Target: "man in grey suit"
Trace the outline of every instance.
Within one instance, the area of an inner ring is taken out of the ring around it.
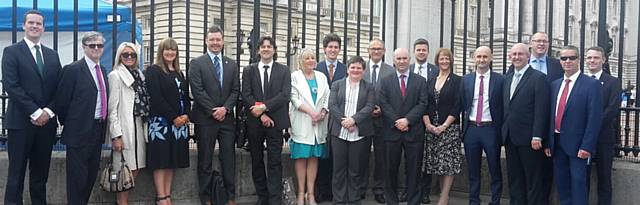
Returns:
[[[384,156],[384,142],[382,134],[382,122],[381,115],[382,111],[378,103],[374,100],[375,105],[372,114],[375,132],[372,138],[366,138],[370,140],[369,144],[373,143],[374,153],[374,183],[372,189],[375,201],[379,203],[385,203],[384,194],[384,187],[385,169],[384,165],[386,162]],[[378,80],[394,73],[394,68],[386,63],[382,62],[385,52],[384,41],[378,39],[374,39],[370,42],[368,50],[369,56],[369,61],[367,61],[363,78],[365,81],[374,85],[375,92],[378,92]],[[368,166],[364,166],[364,175],[363,179],[365,180],[362,189],[362,196],[366,195],[366,190],[368,186],[369,178],[369,173]],[[366,153],[370,156],[370,151]]]
[[[398,204],[399,200],[397,192],[398,167],[400,166],[401,155],[403,150],[406,164],[407,194],[407,200],[409,205],[415,205],[420,204],[421,196],[419,184],[420,170],[423,155],[424,143],[423,144],[425,128],[421,120],[426,108],[427,98],[426,86],[427,82],[422,76],[409,72],[409,55],[407,49],[403,48],[398,48],[394,53],[394,63],[396,67],[396,72],[392,75],[385,76],[378,82],[386,86],[379,86],[378,97],[378,102],[382,110],[383,120],[384,133],[387,173],[387,178],[385,192],[386,203],[390,205]]]
[[[189,72],[191,90],[194,100],[192,113],[194,122],[198,148],[198,167],[199,195],[202,204],[211,204],[211,188],[213,184],[213,154],[217,139],[220,144],[219,149],[222,174],[230,205],[235,205],[235,151],[234,147],[235,133],[234,116],[232,111],[237,102],[240,92],[239,69],[235,62],[221,54],[224,44],[222,29],[216,24],[208,29],[206,36],[207,53],[191,60]]]

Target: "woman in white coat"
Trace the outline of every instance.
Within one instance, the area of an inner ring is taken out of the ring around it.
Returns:
[[[297,203],[301,205],[305,204],[305,181],[307,190],[307,204],[316,205],[314,190],[318,164],[318,158],[325,157],[327,151],[324,145],[326,138],[327,131],[328,101],[330,90],[325,76],[322,72],[315,71],[316,65],[315,52],[311,49],[302,49],[299,59],[300,69],[291,74],[291,105],[290,109],[291,131],[291,137],[289,141],[291,156],[295,161],[295,169],[298,182],[298,190]]]
[[[149,110],[148,103],[148,96],[144,84],[144,76],[138,67],[139,63],[137,46],[131,43],[123,42],[118,48],[115,59],[115,64],[112,71],[108,76],[109,87],[108,116],[108,135],[111,139],[112,143],[114,168],[118,170],[121,166],[121,157],[124,156],[126,165],[133,171],[134,178],[137,175],[140,169],[146,167],[145,160],[146,119]],[[117,204],[128,204],[128,192],[121,192],[117,194]]]

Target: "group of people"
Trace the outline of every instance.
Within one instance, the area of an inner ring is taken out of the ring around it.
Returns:
[[[369,187],[369,173],[373,172],[372,192],[377,203],[396,204],[405,201],[412,205],[430,203],[432,174],[438,176],[441,191],[438,204],[447,204],[454,176],[460,173],[464,156],[469,170],[469,204],[480,204],[481,164],[484,152],[491,178],[491,204],[500,204],[502,191],[501,152],[504,145],[506,152],[511,204],[548,204],[552,181],[555,176],[560,204],[587,204],[590,163],[597,163],[599,204],[611,204],[611,173],[614,139],[614,123],[619,105],[620,81],[602,70],[606,57],[601,47],[589,48],[586,53],[587,72],[580,73],[579,50],[571,45],[560,49],[559,60],[547,55],[549,43],[546,33],[534,33],[529,44],[517,43],[507,53],[512,64],[504,76],[491,70],[492,52],[489,47],[478,47],[474,53],[475,67],[473,72],[463,76],[454,74],[454,56],[450,48],[437,49],[433,64],[428,62],[429,41],[418,38],[413,45],[414,61],[413,65],[407,48],[396,48],[393,53],[393,66],[383,62],[386,49],[382,40],[373,38],[368,47],[369,60],[355,55],[344,64],[337,59],[342,41],[336,34],[327,34],[323,40],[324,60],[319,62],[313,49],[303,48],[298,57],[299,69],[292,73],[288,67],[275,61],[276,41],[271,37],[262,37],[257,43],[258,61],[244,68],[242,75],[236,62],[222,54],[224,43],[223,30],[217,26],[210,27],[205,34],[206,53],[189,61],[188,79],[180,69],[179,45],[171,38],[163,39],[158,46],[156,63],[144,69],[140,67],[140,47],[131,43],[123,43],[117,48],[113,70],[108,74],[100,62],[104,47],[104,38],[99,32],[86,32],[82,38],[83,58],[62,68],[57,53],[39,42],[44,30],[44,16],[34,9],[25,13],[23,40],[4,49],[2,64],[3,86],[10,98],[4,127],[8,129],[9,174],[5,193],[4,204],[22,204],[23,184],[27,163],[30,171],[29,183],[32,204],[46,204],[46,185],[52,149],[58,124],[63,125],[61,142],[66,145],[67,199],[69,204],[87,204],[98,173],[102,143],[111,143],[115,167],[124,162],[137,175],[142,168],[152,169],[157,204],[171,204],[171,188],[174,169],[189,167],[189,123],[194,123],[198,154],[197,169],[199,197],[202,204],[212,204],[214,183],[213,152],[218,142],[221,174],[229,204],[236,204],[235,148],[236,132],[234,109],[242,97],[245,111],[253,180],[260,205],[282,205],[282,153],[285,132],[290,133],[289,146],[297,180],[297,204],[316,204],[322,201],[332,201],[336,204],[361,204]],[[128,191],[117,193],[117,204],[128,204]],[[369,170],[370,156],[373,148],[373,170]]]

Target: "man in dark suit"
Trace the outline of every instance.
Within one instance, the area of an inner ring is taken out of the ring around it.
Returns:
[[[22,199],[26,167],[29,163],[29,185],[32,204],[46,204],[46,190],[52,147],[56,139],[55,137],[57,124],[56,116],[57,112],[53,98],[57,87],[61,67],[57,52],[41,44],[40,39],[44,29],[44,16],[38,11],[32,10],[25,13],[23,25],[25,36],[22,41],[4,48],[2,62],[2,82],[9,99],[3,126],[8,130],[8,150],[9,164],[7,182],[5,189],[4,204],[23,204]]]
[[[598,203],[600,205],[610,205],[612,198],[612,187],[611,180],[612,164],[614,153],[614,146],[616,141],[615,136],[616,136],[614,126],[617,122],[615,120],[619,112],[621,101],[620,95],[622,91],[620,81],[616,78],[603,71],[603,65],[606,60],[604,49],[597,47],[588,48],[586,53],[587,75],[600,81],[602,88],[603,105],[602,124],[597,142],[596,153],[593,159],[596,164]],[[588,168],[587,180],[589,180],[591,167]],[[587,182],[587,185],[591,184]]]
[[[400,166],[401,154],[404,151],[406,166],[406,176],[401,176],[406,178],[408,201],[408,205],[415,205],[420,204],[421,196],[419,184],[420,172],[422,161],[424,145],[423,141],[425,129],[424,125],[421,120],[426,108],[427,98],[426,81],[422,76],[409,72],[409,57],[408,50],[404,48],[397,48],[394,53],[394,63],[396,67],[396,71],[394,75],[388,75],[378,81],[382,84],[386,86],[379,86],[378,101],[382,110],[385,146],[387,173],[387,179],[385,189],[385,199],[387,204],[391,205],[395,205],[399,202],[397,190],[398,182],[398,167]]]
[[[412,73],[418,74],[425,78],[427,81],[432,78],[434,78],[438,75],[439,71],[437,67],[434,64],[428,63],[429,49],[429,43],[426,39],[420,38],[415,41],[413,46],[414,48],[415,62],[409,66]],[[426,204],[430,204],[430,195],[431,189],[432,175],[425,172],[421,174],[421,186],[422,196],[421,203]],[[406,197],[406,193],[401,189],[400,195],[401,201],[405,201]],[[425,144],[427,138],[425,136]]]
[[[486,153],[486,158],[491,178],[491,190],[492,194],[490,204],[499,204],[502,191],[502,175],[500,165],[500,143],[499,136],[503,113],[502,96],[503,76],[495,72],[490,71],[490,67],[492,59],[492,53],[489,47],[483,46],[476,49],[474,55],[476,66],[476,71],[466,75],[463,78],[462,94],[463,98],[461,103],[466,114],[463,119],[467,121],[463,130],[463,140],[469,175],[469,204],[474,205],[480,205],[480,199],[479,197],[481,184],[481,173],[482,152]]]
[[[575,46],[566,46],[560,50],[561,63],[565,72],[564,78],[554,81],[551,87],[551,110],[550,114],[549,145],[545,150],[546,156],[553,156],[554,168],[554,174],[560,203],[564,205],[573,204],[588,204],[587,169],[595,152],[602,121],[602,86],[599,81],[580,73],[580,53]]]
[[[542,166],[545,159],[542,143],[547,141],[549,103],[549,86],[545,76],[542,72],[535,70],[528,64],[530,55],[527,44],[518,43],[509,51],[509,58],[515,71],[507,74],[502,91],[503,95],[504,121],[502,128],[502,142],[505,146],[506,150],[510,200],[512,204],[546,204],[547,200],[544,196],[543,175],[545,171]]]
[[[189,72],[191,91],[194,99],[193,118],[198,145],[198,178],[200,189],[199,193],[202,204],[211,204],[211,190],[213,179],[213,165],[212,160],[216,139],[220,144],[219,148],[221,168],[225,188],[229,198],[229,205],[235,205],[235,132],[234,117],[232,111],[237,102],[240,91],[239,70],[234,61],[221,54],[224,45],[223,30],[216,25],[209,28],[207,32],[205,42],[207,46],[207,53],[191,61]]]
[[[545,74],[549,83],[550,83],[557,79],[562,78],[564,72],[560,64],[559,60],[548,55],[548,50],[550,42],[546,33],[542,32],[538,32],[533,35],[530,40],[531,56],[529,63],[534,69],[539,71]]]
[[[64,67],[56,96],[56,103],[58,110],[60,123],[64,125],[61,142],[67,146],[66,160],[67,180],[67,199],[69,204],[74,205],[87,204],[99,169],[101,146],[105,139],[105,133],[107,113],[107,94],[108,86],[105,69],[99,63],[104,50],[104,39],[101,33],[91,31],[84,34],[82,38],[82,45],[84,52],[83,58]]]
[[[384,143],[382,121],[381,115],[382,111],[377,100],[374,100],[375,104],[372,113],[373,123],[375,131],[371,141],[372,141],[374,152],[374,172],[373,177],[374,183],[372,189],[375,201],[379,203],[385,203],[384,193],[385,179],[386,175]],[[379,39],[375,39],[370,42],[368,50],[369,56],[369,61],[367,61],[363,79],[368,82],[374,85],[375,92],[379,91],[378,80],[386,76],[394,74],[395,69],[391,66],[383,62],[382,59],[384,58],[385,52],[384,42]],[[369,173],[368,166],[366,166],[363,188],[362,195],[365,195],[369,182]]]
[[[291,88],[291,78],[289,68],[274,61],[273,57],[276,49],[275,40],[268,36],[260,38],[258,43],[259,47],[260,61],[247,66],[243,71],[242,82],[242,96],[247,106],[246,113],[250,113],[247,118],[247,126],[252,164],[252,176],[258,198],[257,205],[277,205],[282,204],[282,173],[281,156],[283,141],[283,129],[287,129],[290,125],[289,116],[289,103]],[[265,173],[264,154],[264,148],[265,139],[267,146],[267,173]]]
[[[341,39],[337,34],[331,33],[325,36],[323,40],[323,46],[325,57],[325,59],[317,64],[316,70],[322,72],[326,77],[330,88],[332,83],[346,77],[347,73],[346,65],[338,61],[338,54],[340,53]],[[332,160],[331,153],[328,154],[327,158],[319,159],[318,166],[318,173],[316,183],[316,192],[315,194],[317,202],[328,201],[332,200],[331,176],[332,170]],[[330,145],[331,138],[329,137],[326,144]]]

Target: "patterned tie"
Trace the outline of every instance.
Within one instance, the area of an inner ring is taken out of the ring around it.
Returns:
[[[418,68],[418,70],[417,74],[422,75],[422,71],[423,67],[421,64]]]
[[[520,80],[522,74],[520,73],[515,73],[514,78],[514,80],[512,84],[511,83],[510,92],[510,99],[512,98],[515,91]]]
[[[330,82],[333,82],[334,74],[334,64],[332,63],[330,64],[329,65],[329,76]]]
[[[220,61],[218,56],[215,56],[214,59],[214,67],[216,75],[216,77],[220,84],[220,87],[222,87],[222,81],[221,70]]]
[[[372,66],[373,70],[372,76],[371,79],[372,77],[371,81],[374,85],[377,84],[377,71],[378,65],[374,65]]]
[[[484,81],[483,83],[484,76],[481,75],[480,78],[480,82],[478,94],[477,110],[476,115],[476,123],[479,127],[482,121],[483,108],[484,92]]]
[[[263,68],[264,68],[263,75],[264,79],[263,77],[263,93],[266,98],[266,92],[268,87],[269,79],[269,75],[268,71],[269,67],[268,65],[264,65]]]
[[[561,127],[562,120],[565,109],[567,99],[569,90],[569,85],[571,81],[570,79],[566,79],[565,82],[564,88],[563,88],[559,103],[557,107],[556,117],[555,122],[555,130],[559,132]]]
[[[101,104],[100,115],[100,119],[105,120],[107,116],[107,100],[106,91],[103,78],[103,75],[99,65],[97,63],[95,67],[95,68],[99,86],[99,92]]]
[[[38,69],[39,72],[42,76],[44,69],[44,65],[39,45],[35,45],[34,47],[36,50],[36,62]]]
[[[405,97],[406,93],[406,83],[405,78],[407,77],[403,74],[401,75],[400,76],[401,84],[400,82],[401,93],[402,97]]]

